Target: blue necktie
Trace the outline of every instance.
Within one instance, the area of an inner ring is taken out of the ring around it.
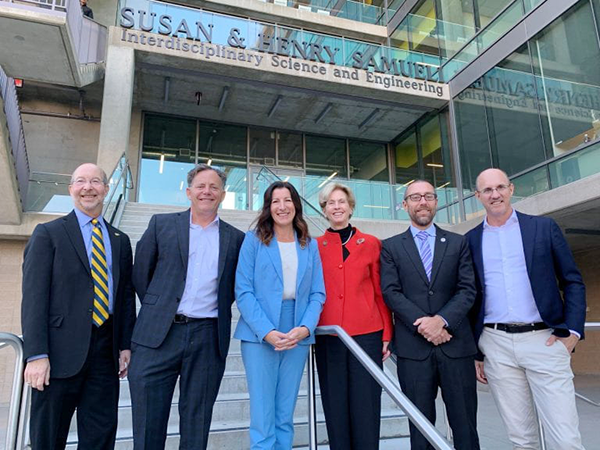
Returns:
[[[428,280],[431,280],[432,262],[432,252],[428,241],[429,235],[426,231],[419,231],[416,236],[420,242],[419,251],[420,255]]]
[[[106,260],[106,256],[102,233],[101,224],[97,219],[92,219],[93,226],[92,237],[92,248],[91,271],[94,284],[94,295],[93,312],[92,316],[94,324],[99,327],[109,318],[108,267]]]

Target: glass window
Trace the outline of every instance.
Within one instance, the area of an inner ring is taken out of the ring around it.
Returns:
[[[417,148],[417,140],[415,131],[414,130],[408,134],[401,137],[400,141],[394,144],[395,156],[395,168],[396,184],[405,184],[420,177],[419,170]]]
[[[515,0],[474,0],[477,13],[476,18],[478,25],[478,29],[485,28],[496,15],[502,10],[510,3]]]
[[[384,181],[389,182],[388,162],[387,155],[387,149],[385,144],[351,140],[349,143],[350,165],[350,178],[355,179],[379,181]]]
[[[227,177],[226,196],[221,207],[225,209],[243,210],[248,208],[247,201],[247,127],[207,122],[201,122],[199,138],[199,162],[209,163],[225,171]]]
[[[476,178],[481,171],[492,166],[492,162],[488,137],[484,99],[481,80],[478,81],[454,98],[456,121],[457,138],[459,147],[462,179],[462,188],[465,193],[474,192]]]
[[[302,168],[303,166],[303,151],[302,136],[300,133],[282,132],[277,131],[278,158],[278,165],[291,167]]]
[[[186,194],[187,183],[186,179],[187,173],[195,165],[196,151],[196,120],[149,114],[145,116],[140,175],[139,201],[143,203],[188,205],[189,201]]]
[[[409,27],[410,33],[411,49],[419,52],[436,55],[439,55],[439,46],[438,37],[437,20],[434,0],[423,0],[414,10],[414,14],[409,15]]]
[[[251,128],[249,130],[249,155],[250,163],[254,164],[274,166],[276,161],[275,154],[275,136],[276,132],[274,130]]]
[[[333,138],[317,136],[306,136],[306,174],[325,177],[347,178],[346,143],[344,139]]]
[[[474,35],[475,31],[474,13],[472,0],[467,1],[461,0],[436,0],[438,33],[439,37],[441,56],[445,58],[450,58]]]
[[[589,2],[581,2],[576,6],[559,18],[530,41],[534,72],[538,80],[541,113],[550,157],[559,155],[586,143],[600,138],[600,51],[595,23]]]

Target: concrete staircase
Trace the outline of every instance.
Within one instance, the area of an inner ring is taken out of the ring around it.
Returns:
[[[209,443],[209,450],[239,450],[249,448],[248,426],[249,422],[249,402],[245,374],[240,352],[240,341],[232,339],[224,377],[214,410]],[[128,203],[118,227],[130,236],[134,248],[147,226],[152,214],[180,211],[184,208],[170,206]],[[399,445],[393,444],[393,448],[402,448],[408,435],[408,422],[406,416],[394,403],[387,394],[383,392],[382,406],[381,439],[391,439]],[[117,450],[133,449],[130,393],[127,380],[122,380],[119,405],[119,428],[117,434]],[[307,378],[305,374],[300,390],[294,419],[295,427],[294,447],[306,447],[308,443],[308,413]],[[178,410],[179,388],[176,388],[172,404],[166,449],[179,449]],[[223,210],[218,213],[222,219],[246,232],[256,216],[256,212]],[[320,445],[327,443],[327,434],[320,399],[316,399],[318,419],[317,433]],[[68,449],[75,449],[77,440],[74,419],[68,445]],[[234,330],[240,314],[234,305],[232,330]],[[390,363],[385,370],[395,379],[395,367]],[[315,230],[315,235],[321,234]]]

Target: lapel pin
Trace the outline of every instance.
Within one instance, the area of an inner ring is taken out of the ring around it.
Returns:
[[[116,233],[117,232],[113,233],[116,235],[114,236],[120,236],[120,233]]]
[[[365,242],[365,238],[360,238],[356,241],[357,245],[363,244],[361,243]]]
[[[446,238],[443,237],[439,240],[443,243],[446,242]]]
[[[327,246],[328,242],[327,241],[323,241],[322,245],[325,246]]]

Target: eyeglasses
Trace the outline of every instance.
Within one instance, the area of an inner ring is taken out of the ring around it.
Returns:
[[[93,178],[95,179],[88,180],[84,178],[78,178],[71,182],[71,184],[76,186],[81,187],[85,185],[89,182],[92,186],[97,187],[104,186],[105,184],[102,180],[98,178]]]
[[[426,201],[431,202],[437,199],[437,194],[433,193],[427,193],[425,194],[411,194],[406,196],[405,199],[406,200],[408,199],[413,202],[420,202],[423,197]]]
[[[504,194],[510,187],[510,183],[509,185],[503,184],[501,184],[494,188],[490,187],[489,187],[482,189],[484,190],[478,191],[481,195],[490,196],[492,195],[494,191],[496,191],[500,194]]]

